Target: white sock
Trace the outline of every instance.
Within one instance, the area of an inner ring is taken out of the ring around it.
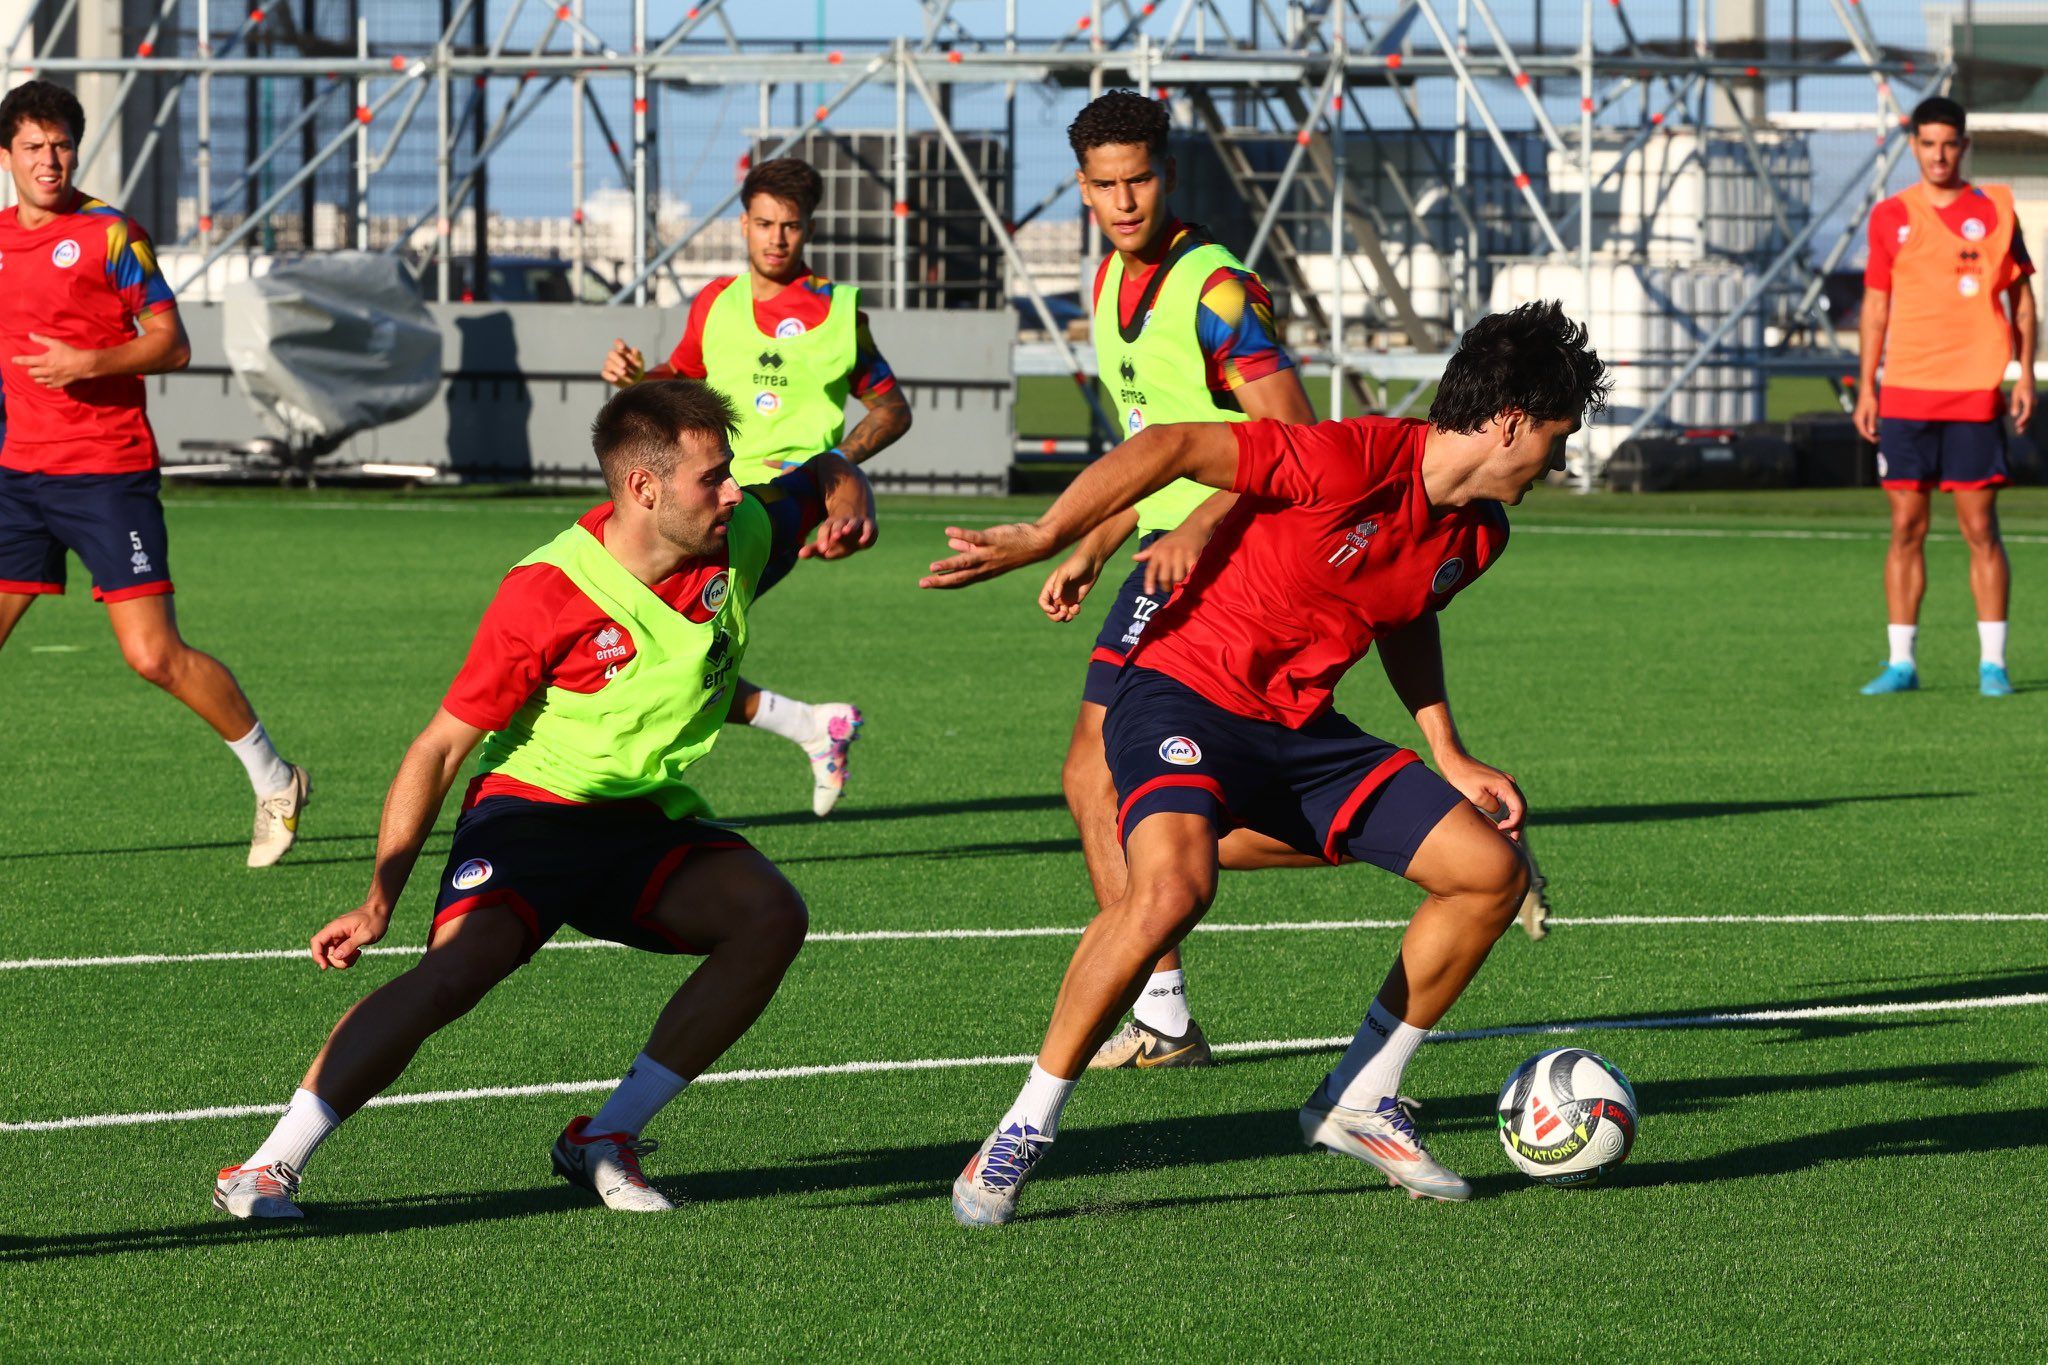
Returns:
[[[312,1092],[300,1088],[295,1090],[286,1112],[260,1147],[242,1164],[244,1168],[254,1168],[283,1162],[302,1174],[310,1158],[319,1146],[340,1124],[341,1120],[327,1104]]]
[[[1910,667],[1915,664],[1916,625],[1888,624],[1887,629],[1891,665],[1904,665]]]
[[[1077,1081],[1057,1078],[1034,1062],[1027,1080],[1015,1101],[998,1125],[998,1131],[1007,1130],[1014,1122],[1035,1129],[1047,1142],[1056,1137],[1060,1114]]]
[[[1191,1020],[1186,1000],[1183,970],[1177,968],[1169,971],[1155,972],[1149,977],[1144,990],[1134,1006],[1133,1015],[1140,1024],[1165,1037],[1180,1038],[1188,1032]]]
[[[644,1051],[635,1058],[616,1089],[591,1121],[587,1131],[598,1134],[623,1133],[637,1137],[651,1119],[689,1084],[688,1080],[653,1060]]]
[[[260,797],[284,790],[293,785],[293,777],[289,766],[281,759],[259,721],[251,731],[240,739],[227,742],[228,746],[243,765],[256,795]]]
[[[799,744],[808,743],[815,734],[816,724],[812,707],[808,704],[762,689],[758,692],[758,709],[748,724]]]
[[[1324,1082],[1325,1093],[1343,1107],[1373,1111],[1382,1099],[1398,1095],[1404,1069],[1429,1031],[1403,1022],[1376,999],[1343,1057]]]
[[[2007,635],[2007,623],[2003,621],[1980,621],[1978,627],[1980,642],[1980,657],[1982,663],[2005,667],[2005,654]]]

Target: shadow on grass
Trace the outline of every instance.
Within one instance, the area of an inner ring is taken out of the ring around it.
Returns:
[[[1972,792],[1922,792],[1769,800],[1716,802],[1711,801],[1593,806],[1552,809],[1532,808],[1528,818],[1533,826],[1561,826],[1673,821],[1831,809],[1839,806],[1881,803],[1967,799],[1978,795]]]
[[[982,813],[1067,812],[1065,797],[1055,793],[977,798],[962,800],[872,807],[858,806],[835,808],[830,818],[831,825]],[[824,823],[807,810],[732,817],[729,822],[744,829],[791,825],[815,826]]]
[[[369,1236],[584,1211],[597,1215],[586,1194],[558,1185],[335,1203],[308,1202],[305,1223],[252,1224],[221,1217],[151,1228],[35,1237],[0,1235],[0,1263],[208,1248],[284,1238]],[[1805,1135],[1692,1161],[1633,1162],[1614,1183],[1645,1187],[1784,1174],[1830,1160],[1986,1152],[2048,1146],[2048,1108],[1906,1119]],[[836,1208],[881,1207],[944,1198],[946,1184],[972,1149],[972,1133],[957,1141],[819,1154],[756,1167],[693,1172],[655,1182],[686,1205],[840,1195]],[[1106,1175],[1191,1166],[1216,1166],[1303,1154],[1294,1108],[1272,1109],[1069,1128],[1041,1180],[1048,1185]],[[1881,1085],[1968,1091],[2038,1068],[2034,1063],[2003,1061],[1875,1068],[1816,1074],[1741,1075],[1638,1084],[1647,1124],[1764,1095],[1825,1092]],[[1319,1185],[1298,1191],[1217,1194],[1103,1203],[1026,1215],[1026,1220],[1356,1192]],[[1467,1095],[1428,1103],[1421,1115],[1426,1133],[1492,1128],[1493,1096]],[[1529,1184],[1517,1174],[1492,1174],[1473,1180],[1480,1197],[1504,1194]],[[1377,1189],[1379,1177],[1360,1167],[1360,1188]]]
[[[1064,839],[967,844],[929,849],[880,850],[854,853],[783,856],[773,859],[778,866],[881,860],[947,860],[971,857],[994,857],[1065,853],[1080,854],[1078,836]]]

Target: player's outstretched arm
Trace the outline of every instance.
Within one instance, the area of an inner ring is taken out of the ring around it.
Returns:
[[[1376,642],[1385,674],[1421,730],[1440,775],[1477,807],[1498,821],[1503,833],[1518,840],[1527,805],[1513,777],[1471,756],[1463,746],[1447,699],[1438,618],[1433,611],[1400,630],[1381,635]]]
[[[438,711],[408,749],[387,794],[382,813],[373,877],[364,904],[327,924],[311,940],[312,959],[323,969],[352,967],[363,948],[380,941],[442,803],[468,757],[486,732],[460,721],[443,708]]]
[[[1227,423],[1161,425],[1147,429],[1088,466],[1038,521],[974,530],[949,526],[946,533],[955,555],[932,564],[921,588],[959,588],[1046,559],[1148,494],[1182,476],[1223,490],[1233,486],[1237,471],[1237,443]]]

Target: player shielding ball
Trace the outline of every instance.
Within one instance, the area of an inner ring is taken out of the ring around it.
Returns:
[[[441,879],[428,949],[415,967],[366,996],[337,1024],[269,1138],[244,1162],[219,1172],[213,1202],[238,1218],[299,1218],[294,1197],[308,1158],[337,1125],[396,1080],[426,1038],[460,1017],[564,926],[637,948],[705,957],[661,1012],[643,1050],[597,1115],[572,1119],[553,1147],[555,1170],[617,1210],[650,1211],[672,1207],[640,1171],[643,1126],[755,1022],[806,938],[806,906],[773,865],[732,831],[704,822],[709,810],[686,776],[716,742],[746,647],[754,599],[802,557],[840,558],[873,543],[873,502],[864,477],[838,455],[820,455],[766,487],[742,491],[730,476],[731,406],[696,382],[640,385],[612,399],[598,415],[592,440],[612,496],[509,572],[486,612],[467,661],[434,717],[408,750],[386,799],[367,901],[314,934],[310,951],[320,968],[346,968],[382,937],[444,798],[472,750],[483,747]]]
[[[1939,95],[1920,102],[1910,117],[1910,142],[1922,179],[1872,211],[1860,328],[1860,382],[1854,419],[1861,436],[1879,446],[1879,476],[1890,504],[1892,534],[1885,564],[1889,659],[1880,674],[1861,689],[1866,696],[1912,691],[1920,686],[1914,647],[1926,578],[1924,547],[1935,489],[1953,494],[1957,524],[1970,550],[1970,584],[1978,615],[1980,694],[1996,698],[2013,694],[2005,664],[2011,572],[1999,530],[1995,499],[2008,478],[2004,415],[2023,431],[2034,413],[2037,318],[2031,279],[2033,273],[2009,186],[1971,184],[1962,173],[1968,146],[1965,110]],[[2017,357],[2020,372],[2008,398],[2000,393],[2007,366]]]
[[[1200,228],[1180,222],[1168,205],[1178,169],[1168,152],[1170,120],[1164,103],[1127,90],[1106,92],[1082,109],[1067,130],[1081,196],[1112,247],[1095,277],[1092,336],[1098,371],[1127,433],[1172,422],[1271,420],[1313,423],[1314,413],[1274,326],[1270,296],[1257,275]],[[1134,529],[1139,533],[1138,565],[1121,582],[1094,644],[1062,772],[1062,788],[1078,831],[1097,907],[1106,909],[1124,894],[1124,865],[1115,837],[1115,793],[1103,747],[1103,716],[1125,658],[1141,639],[1148,622],[1199,558],[1236,496],[1180,478],[1092,529],[1044,581],[1040,601],[1053,620],[1072,620],[1111,559]],[[1208,1041],[1189,1011],[1183,962],[1176,945],[1153,967],[1128,1023],[1106,1042],[1090,1066],[1150,1069],[1206,1065],[1212,1060]]]
[[[1465,1200],[1471,1186],[1429,1157],[1399,1090],[1405,1063],[1475,974],[1528,891],[1528,867],[1513,847],[1526,807],[1512,778],[1466,753],[1447,706],[1436,614],[1498,559],[1508,540],[1504,510],[1561,460],[1565,440],[1606,397],[1606,374],[1583,329],[1548,302],[1482,319],[1448,362],[1426,421],[1363,418],[1304,427],[1265,422],[1151,427],[1087,469],[1037,522],[948,533],[955,555],[935,563],[923,587],[961,587],[1046,558],[1176,476],[1240,495],[1191,577],[1156,615],[1122,671],[1104,726],[1128,871],[1127,893],[1089,925],[1064,977],[1043,1046],[1018,1097],[954,1183],[954,1214],[966,1225],[1009,1222],[1023,1183],[1056,1137],[1061,1111],[1085,1064],[1140,988],[1147,967],[1202,919],[1215,893],[1221,841],[1234,842],[1231,866],[1251,865],[1260,849],[1282,862],[1310,853],[1331,864],[1365,860],[1417,883],[1426,895],[1352,1045],[1299,1112],[1304,1139],[1365,1161],[1417,1197]],[[1441,777],[1406,750],[1366,733],[1331,709],[1331,690],[1376,642],[1387,674],[1429,744]]]
[[[145,376],[181,370],[191,354],[174,297],[159,271],[148,234],[122,211],[80,192],[73,183],[85,114],[72,92],[50,82],[34,79],[10,91],[0,105],[0,152],[13,181],[18,203],[0,213],[0,383],[5,395],[5,443],[0,448],[0,646],[38,597],[65,591],[67,548],[88,568],[124,659],[138,675],[179,700],[213,728],[243,765],[257,802],[248,866],[270,867],[292,846],[311,787],[307,773],[282,760],[233,675],[221,662],[186,643],[175,620],[157,443],[145,412]]]
[[[694,297],[681,338],[667,361],[649,369],[641,352],[618,338],[602,364],[601,377],[617,387],[669,376],[703,380],[726,396],[739,414],[739,430],[733,441],[735,479],[742,487],[758,485],[828,449],[857,465],[890,446],[912,426],[911,408],[874,340],[857,288],[811,273],[803,255],[823,188],[818,172],[801,159],[784,157],[754,165],[741,185],[741,221],[749,268],[745,275],[716,278]],[[861,736],[862,713],[850,702],[808,704],[755,686],[741,678],[733,690],[731,719],[783,737],[804,749],[813,773],[813,811],[823,818],[844,793],[851,745]],[[845,429],[845,405],[850,395],[868,410],[851,432]]]

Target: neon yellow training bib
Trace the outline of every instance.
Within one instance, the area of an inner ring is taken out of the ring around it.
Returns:
[[[719,293],[706,316],[702,340],[707,382],[726,396],[741,416],[739,430],[733,441],[733,476],[742,486],[764,484],[783,472],[779,464],[786,459],[801,462],[838,444],[845,431],[845,408],[856,358],[858,288],[834,283],[827,318],[817,327],[790,337],[766,337],[757,325],[749,277],[741,276]]]
[[[1206,382],[1207,365],[1197,335],[1197,316],[1203,285],[1218,268],[1246,269],[1230,251],[1215,243],[1197,242],[1167,257],[1148,289],[1154,296],[1141,299],[1136,322],[1128,329],[1121,324],[1119,299],[1123,278],[1122,255],[1111,256],[1094,313],[1092,333],[1101,380],[1115,398],[1126,438],[1155,423],[1247,421],[1242,409],[1221,406]],[[1140,533],[1173,530],[1217,490],[1180,478],[1137,503]]]
[[[551,685],[536,692],[505,727],[484,738],[478,771],[500,773],[572,800],[598,802],[640,798],[652,800],[673,820],[709,814],[709,805],[682,775],[713,747],[726,716],[730,690],[748,641],[747,614],[772,545],[769,515],[758,499],[746,497],[728,525],[729,568],[708,583],[699,601],[712,612],[704,623],[692,622],[624,568],[586,528],[576,524],[520,562],[555,565],[607,616],[631,633],[637,653],[597,693],[582,693]]]

